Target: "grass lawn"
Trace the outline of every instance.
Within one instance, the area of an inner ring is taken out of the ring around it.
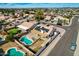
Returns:
[[[8,32],[8,36],[6,37],[6,41],[14,41],[12,40],[14,36],[15,35],[21,33],[21,29],[20,31],[18,28],[14,28],[7,31]]]
[[[19,31],[18,28],[14,28],[7,31],[9,32],[7,33],[12,34],[21,33],[20,29]]]

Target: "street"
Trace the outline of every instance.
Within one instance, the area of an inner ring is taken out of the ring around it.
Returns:
[[[79,24],[78,22],[79,16],[74,16],[73,20],[72,18],[72,22],[71,26],[67,27],[63,26],[61,27],[63,28],[67,31],[66,32],[64,35],[57,44],[53,50],[52,48],[52,51],[47,55],[50,56],[73,56],[74,55],[74,51],[72,51],[70,50],[70,46],[72,42],[76,42],[78,32]]]

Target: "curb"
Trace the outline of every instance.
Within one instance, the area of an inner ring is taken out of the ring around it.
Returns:
[[[75,17],[73,16],[70,21],[69,25],[62,25],[65,26],[71,26],[72,22],[72,19]]]
[[[61,37],[59,34],[49,45],[40,55],[41,56],[47,56],[56,45],[60,40],[62,36],[63,36],[66,31],[67,30],[65,30],[61,28],[63,31],[61,34]],[[51,48],[51,49],[50,50],[50,48]]]

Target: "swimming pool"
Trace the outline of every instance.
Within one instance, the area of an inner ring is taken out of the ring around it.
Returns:
[[[6,52],[5,56],[24,56],[25,54],[23,51],[19,50],[16,49],[18,48],[9,48]]]
[[[20,40],[20,41],[26,45],[32,45],[33,41],[26,36],[22,36]]]

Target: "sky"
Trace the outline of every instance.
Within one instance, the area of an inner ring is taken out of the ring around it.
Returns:
[[[0,8],[56,8],[69,7],[79,7],[79,3],[0,3]]]

